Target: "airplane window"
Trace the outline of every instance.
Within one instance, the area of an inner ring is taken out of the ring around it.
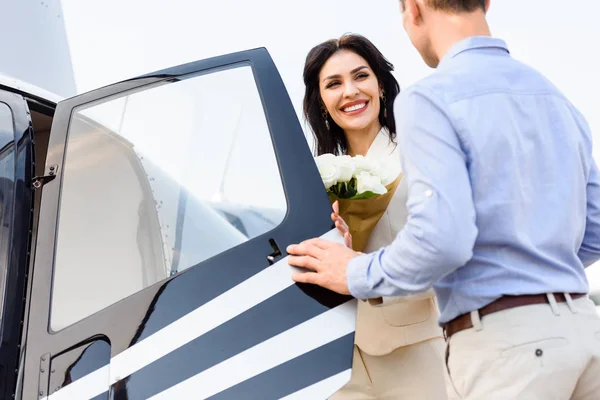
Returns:
[[[285,217],[287,204],[269,130],[251,68],[243,66],[154,85],[93,104],[87,104],[74,111],[69,130],[63,178],[54,270],[51,328],[56,331],[76,322],[142,289],[275,228]]]
[[[14,138],[13,119],[11,109],[4,103],[0,103],[0,321],[3,316],[3,305],[8,259],[8,254],[10,247],[12,208],[14,173],[14,157],[13,142]]]

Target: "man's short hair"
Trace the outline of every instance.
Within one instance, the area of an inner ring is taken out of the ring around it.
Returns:
[[[485,6],[486,0],[426,0],[427,4],[434,9],[443,11],[459,13],[460,12],[472,12],[478,9],[485,11]],[[405,0],[400,0],[403,10],[405,5]]]

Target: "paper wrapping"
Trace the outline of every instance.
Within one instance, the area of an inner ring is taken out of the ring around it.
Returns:
[[[366,246],[373,230],[385,212],[403,175],[401,173],[395,180],[386,186],[388,193],[367,199],[352,199],[335,198],[331,194],[329,197],[332,205],[337,199],[339,204],[339,214],[344,220],[348,226],[352,237],[353,250],[362,252]]]

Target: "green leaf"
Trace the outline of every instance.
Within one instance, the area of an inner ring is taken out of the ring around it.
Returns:
[[[353,178],[348,182],[341,183],[341,188],[338,194],[340,198],[348,198],[353,196],[356,195],[355,184],[357,179]]]

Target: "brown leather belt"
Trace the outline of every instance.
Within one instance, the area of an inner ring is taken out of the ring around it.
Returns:
[[[546,294],[540,294],[536,295],[504,296],[478,310],[481,318],[492,313],[512,308],[529,305],[549,303]],[[448,339],[454,334],[460,331],[473,327],[471,319],[470,313],[466,313],[461,315],[450,321],[443,326],[444,336]],[[557,302],[567,302],[563,293],[555,293],[554,296]],[[576,299],[585,296],[585,294],[577,293],[570,294],[572,299]]]

